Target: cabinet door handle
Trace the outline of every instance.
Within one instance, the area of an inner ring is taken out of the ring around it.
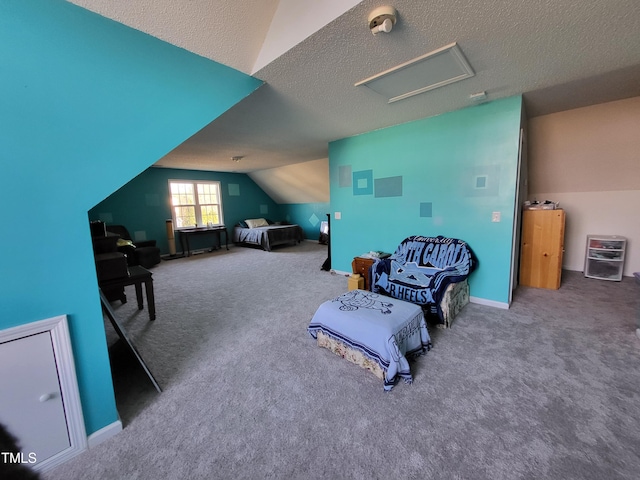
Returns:
[[[46,393],[48,394],[44,394],[39,397],[39,401],[42,402],[42,403],[52,399],[55,398],[55,393]]]

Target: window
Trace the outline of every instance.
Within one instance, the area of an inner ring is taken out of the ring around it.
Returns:
[[[223,225],[222,208],[219,182],[209,181],[169,180],[169,189],[171,198],[172,214],[173,221],[176,229],[198,226],[217,225]]]

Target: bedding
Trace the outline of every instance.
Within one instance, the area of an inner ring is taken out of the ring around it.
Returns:
[[[235,225],[233,233],[233,242],[238,245],[254,245],[259,246],[266,251],[270,251],[274,246],[291,243],[300,243],[303,239],[303,233],[302,228],[298,225],[272,225],[250,228],[246,228],[239,225]]]
[[[454,238],[411,236],[401,242],[393,255],[389,258],[376,261],[370,269],[372,291],[421,305],[430,313],[438,316],[441,324],[447,324],[442,307],[442,300],[449,285],[464,281],[477,266],[477,259],[466,242]]]
[[[315,313],[308,327],[308,331],[313,338],[318,340],[321,331],[319,346],[327,346],[324,336],[342,343],[344,347],[358,352],[377,364],[384,373],[384,390],[391,390],[400,378],[411,384],[412,380],[408,359],[425,353],[431,348],[431,342],[422,310],[420,306],[362,290],[352,290],[322,304]],[[344,357],[350,356],[357,357],[346,349]],[[353,363],[361,364],[363,360],[359,360]]]
[[[260,227],[269,226],[269,222],[265,219],[263,218],[260,218],[256,219],[249,219],[245,220],[245,224],[246,223],[248,228],[253,228]]]

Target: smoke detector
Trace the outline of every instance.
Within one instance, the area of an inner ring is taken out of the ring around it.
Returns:
[[[397,12],[394,7],[388,6],[383,6],[375,9],[368,16],[369,27],[372,33],[375,35],[380,32],[389,33],[397,21]]]

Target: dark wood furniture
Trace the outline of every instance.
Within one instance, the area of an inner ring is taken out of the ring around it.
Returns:
[[[128,275],[98,282],[102,291],[113,289],[124,289],[125,286],[134,285],[138,304],[138,310],[144,309],[142,291],[142,284],[144,284],[148,303],[149,318],[152,322],[156,317],[152,273],[143,267],[139,266],[130,266],[128,269]]]
[[[364,287],[365,290],[370,290],[369,268],[374,264],[374,259],[370,258],[359,257],[355,257],[352,262],[352,273],[359,273],[364,279],[365,284]]]
[[[190,256],[191,253],[189,241],[189,237],[196,235],[208,235],[213,234],[217,240],[217,245],[213,244],[209,251],[212,251],[217,248],[221,248],[221,233],[225,233],[225,241],[226,249],[229,250],[228,243],[228,233],[225,225],[221,226],[211,227],[198,227],[178,230],[179,237],[183,255]]]
[[[128,275],[128,260],[126,256],[123,252],[118,251],[117,242],[120,236],[106,231],[105,226],[103,222],[91,222],[92,239],[97,277],[99,285],[105,281]],[[120,300],[122,303],[126,303],[126,295],[122,286],[103,289],[103,292],[109,301]]]
[[[327,223],[326,242],[328,250],[328,254],[326,259],[321,267],[321,270],[326,271],[331,271],[331,228],[330,223],[331,215],[326,213],[327,219]],[[322,239],[322,234],[321,237]]]
[[[124,277],[129,274],[126,255],[120,252],[110,252],[95,255],[95,263],[98,281],[98,285],[102,285],[107,281]],[[104,287],[103,292],[110,301],[120,300],[123,304],[127,301],[125,292],[122,286]]]
[[[281,245],[294,244],[299,244],[304,238],[304,233],[301,227],[296,224],[271,224],[267,226],[248,228],[239,224],[233,227],[233,241],[237,246],[259,247],[268,252],[272,251],[273,247]]]
[[[120,239],[119,235],[109,232],[108,232],[101,236],[93,236],[92,241],[94,253],[96,255],[106,253],[118,252],[117,244],[119,237]]]

